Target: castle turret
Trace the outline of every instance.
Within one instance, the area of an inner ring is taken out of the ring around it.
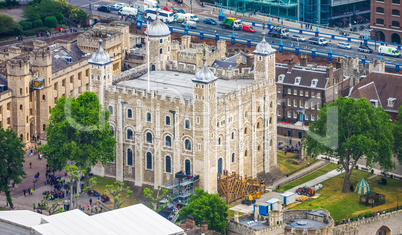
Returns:
[[[216,145],[215,146],[217,133],[216,126],[217,100],[217,79],[211,70],[206,66],[205,49],[204,47],[203,66],[195,73],[195,79],[192,80],[194,86],[193,90],[195,126],[194,141],[194,148],[200,146],[196,155],[192,174],[202,175],[205,177],[200,179],[202,187],[210,193],[217,193],[217,181],[216,177],[217,171],[217,161],[218,161]],[[201,161],[203,165],[196,165]]]

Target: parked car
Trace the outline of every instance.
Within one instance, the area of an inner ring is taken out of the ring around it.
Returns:
[[[352,49],[351,45],[349,43],[343,42],[339,42],[337,45],[338,48],[344,49],[348,49],[348,50]]]
[[[110,7],[106,6],[99,6],[97,9],[97,11],[106,12],[107,12],[107,13],[111,11]]]
[[[203,22],[207,24],[216,25],[217,23],[214,19],[208,18],[206,18],[206,20],[205,18]]]
[[[361,52],[372,53],[373,51],[371,48],[366,45],[363,44],[359,46],[358,51]]]
[[[166,6],[162,8],[164,9],[162,10],[166,11],[173,12],[173,8],[169,6]]]
[[[182,26],[185,27],[187,23],[187,27],[190,29],[191,28],[196,28],[197,24],[195,21],[186,21],[182,23]]]
[[[305,36],[294,34],[293,34],[291,38],[292,40],[297,41],[305,42],[307,40],[303,37]]]
[[[119,3],[115,4],[111,6],[110,7],[111,10],[118,11],[122,8],[126,6],[126,4],[124,3]]]
[[[247,32],[251,32],[255,33],[256,32],[254,28],[252,26],[248,25],[243,25],[243,30]]]
[[[183,9],[175,8],[174,7],[173,12],[174,14],[179,13],[185,14],[185,11]]]

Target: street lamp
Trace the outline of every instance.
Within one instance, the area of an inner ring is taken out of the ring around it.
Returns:
[[[192,13],[192,0],[190,0],[191,10],[191,15]]]
[[[89,10],[91,13],[91,0],[89,0]]]

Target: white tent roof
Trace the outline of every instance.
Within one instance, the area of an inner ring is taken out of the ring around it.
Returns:
[[[16,224],[24,226],[29,228],[33,226],[38,225],[41,223],[41,219],[42,217],[46,217],[46,215],[44,215],[27,210],[14,210],[12,211],[0,211],[0,219],[2,220],[9,221]]]
[[[131,206],[91,216],[91,218],[100,224],[106,225],[110,228],[113,228],[113,231],[117,234],[139,234],[143,235],[150,234],[160,235],[164,234],[168,235],[179,234],[184,234],[184,230],[176,225],[167,220],[146,206],[142,204],[137,204]]]

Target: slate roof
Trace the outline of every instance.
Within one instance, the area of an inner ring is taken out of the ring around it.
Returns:
[[[223,60],[215,60],[212,65],[212,66],[217,67],[227,68],[231,67],[234,68],[238,65],[237,62],[237,57],[240,56],[242,60],[242,63],[247,63],[247,56],[242,53],[239,53]]]
[[[52,65],[52,73],[54,73],[61,70],[71,66],[71,65],[76,63],[82,60],[86,60],[90,57],[87,58],[83,57],[84,53],[79,49],[76,42],[75,43],[71,43],[71,47],[70,51],[68,51],[63,47],[57,48],[52,51],[52,58],[53,56]],[[71,57],[71,63],[67,62],[63,57]]]
[[[378,105],[385,109],[387,111],[391,111],[396,112],[398,108],[402,105],[402,75],[400,74],[373,72],[369,74],[354,87],[353,88],[349,97],[352,97],[358,99],[365,97],[369,102],[372,98],[379,101]],[[393,107],[388,107],[388,98],[396,98],[395,102]]]
[[[282,84],[293,85],[291,86],[307,87],[312,88],[311,85],[313,78],[318,80],[317,84],[315,88],[318,89],[326,89],[328,80],[326,72],[326,68],[313,68],[311,69],[307,67],[296,66],[292,69],[290,73],[287,72],[287,65],[283,64],[276,64],[276,81],[278,84],[278,79],[281,74],[284,74],[285,76]],[[295,77],[302,77],[299,85],[295,84]]]

